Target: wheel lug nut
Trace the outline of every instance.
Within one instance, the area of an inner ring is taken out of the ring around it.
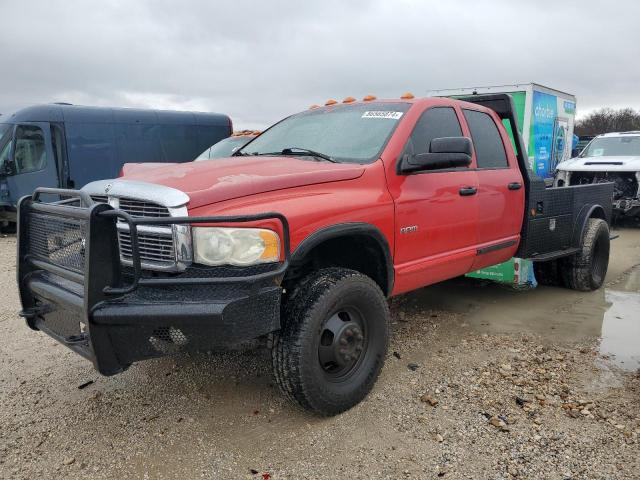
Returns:
[[[339,342],[342,345],[347,345],[348,342],[346,338],[341,338]]]
[[[349,337],[353,336],[353,332],[352,329],[347,329],[345,332],[345,334],[348,338]]]

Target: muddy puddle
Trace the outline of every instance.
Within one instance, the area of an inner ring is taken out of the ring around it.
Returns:
[[[616,365],[627,370],[640,369],[640,266],[618,277],[612,285],[594,292],[577,292],[561,288],[540,286],[529,291],[516,291],[506,286],[480,280],[460,278],[408,294],[402,300],[402,306],[409,313],[420,314],[430,309],[447,311],[460,314],[460,321],[449,328],[456,329],[469,329],[494,334],[515,334],[522,333],[539,335],[544,339],[555,342],[578,343],[600,339],[600,352]]]
[[[609,306],[604,315],[603,320],[600,345],[601,354],[608,355],[619,366],[627,370],[636,370],[640,368],[640,269],[636,268],[620,282],[611,288],[605,290],[605,300]]]

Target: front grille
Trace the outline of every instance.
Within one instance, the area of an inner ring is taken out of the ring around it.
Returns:
[[[108,197],[105,195],[92,195],[91,197],[94,202],[101,203],[108,203]]]
[[[134,217],[152,217],[154,218],[167,217],[171,216],[168,208],[157,204],[140,200],[125,198],[119,198],[119,208]]]
[[[138,249],[141,262],[150,267],[171,267],[176,265],[176,260],[172,228],[168,225],[151,227],[138,226]],[[170,217],[171,213],[167,207],[151,202],[130,198],[118,198],[114,206],[134,217],[139,218],[147,217],[156,218]],[[118,236],[121,260],[131,261],[132,257],[131,237],[126,222],[118,218]],[[108,203],[108,196],[93,195],[92,200],[101,203]]]
[[[175,263],[175,259],[173,238],[171,230],[167,228],[167,232],[144,232],[140,229],[144,227],[138,227],[138,249],[141,261],[146,261],[156,263]],[[131,240],[130,233],[125,230],[119,230],[118,234],[119,240],[121,257],[126,260],[131,260],[132,256],[131,251]]]
[[[84,273],[85,254],[86,222],[81,220],[40,213],[29,212],[28,249],[29,254],[37,258],[79,273]]]

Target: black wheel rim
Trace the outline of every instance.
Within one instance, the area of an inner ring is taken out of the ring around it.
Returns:
[[[318,346],[318,361],[326,377],[333,381],[341,381],[355,372],[358,368],[366,354],[368,343],[368,339],[365,318],[356,308],[343,308],[331,315],[323,324],[320,331],[320,340]]]

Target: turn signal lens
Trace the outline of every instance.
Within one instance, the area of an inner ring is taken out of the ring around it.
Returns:
[[[377,99],[377,97],[373,95],[366,95],[363,99],[363,101],[372,101]]]

